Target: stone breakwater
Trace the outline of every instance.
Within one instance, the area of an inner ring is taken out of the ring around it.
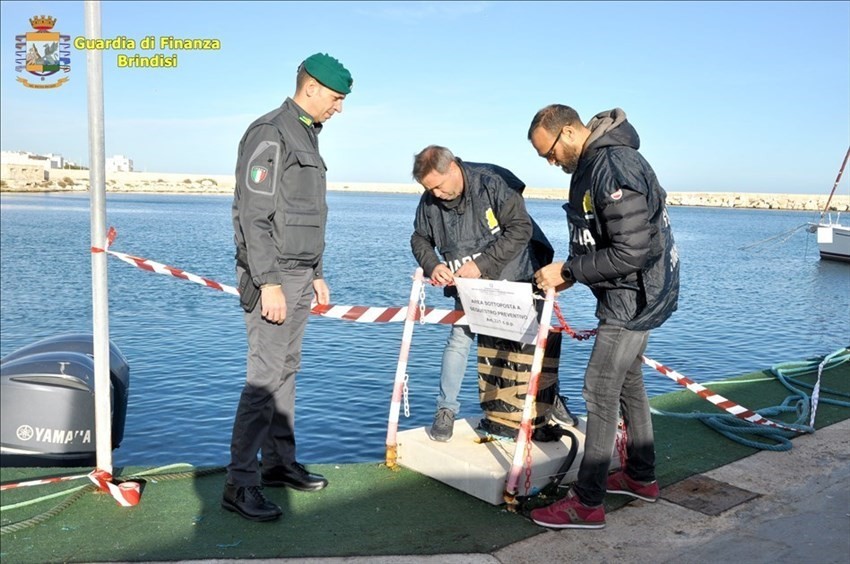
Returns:
[[[165,173],[122,172],[106,174],[106,191],[117,193],[217,194],[221,195],[232,194],[234,183],[233,175],[206,175]],[[824,209],[828,195],[800,194],[724,193],[700,192],[668,192],[668,203],[672,206],[684,206],[817,211]],[[21,174],[4,166],[2,172],[0,191],[12,193],[55,192],[85,192],[89,190],[89,171],[65,170],[47,170],[34,176],[30,174]],[[417,184],[370,183],[352,183],[330,182],[327,187],[332,191],[420,194],[422,190]],[[548,189],[528,187],[524,193],[527,198],[565,201],[567,188]],[[830,211],[850,212],[850,194],[836,194],[830,204]]]

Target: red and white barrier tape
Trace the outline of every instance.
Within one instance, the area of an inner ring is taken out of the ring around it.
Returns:
[[[102,491],[109,494],[122,506],[128,507],[137,505],[140,500],[141,490],[139,482],[127,481],[117,484],[113,483],[113,477],[108,471],[96,469],[88,475],[89,479]]]
[[[713,404],[731,414],[746,421],[799,433],[803,431],[774,422],[724,397],[717,394],[677,372],[643,355],[642,359],[644,363]]]
[[[379,307],[344,305],[323,305],[315,304],[311,310],[312,314],[330,318],[363,323],[404,322],[407,308],[399,307]],[[104,252],[138,268],[152,272],[182,279],[230,294],[238,296],[238,291],[235,287],[219,283],[183,270],[147,259],[111,250],[108,248],[114,240],[117,233],[112,226],[108,233],[106,249],[92,247],[92,252]],[[469,325],[464,313],[460,310],[425,308],[423,324]],[[567,332],[572,338],[580,340],[586,339],[593,335],[596,331],[572,331],[568,326],[564,325],[560,327],[550,327],[552,332]],[[416,320],[420,322],[420,314],[417,310]]]
[[[108,230],[106,246],[104,249],[93,247],[91,252],[104,252],[138,268],[152,272],[172,276],[230,294],[238,296],[238,291],[235,287],[219,283],[210,279],[199,276],[180,269],[150,260],[119,252],[109,250],[109,247],[115,239],[117,232],[113,226]],[[401,322],[405,320],[407,308],[395,307],[379,307],[336,305],[321,305],[315,304],[310,313],[331,318],[364,323]],[[463,311],[443,309],[426,308],[423,322],[427,324],[449,324],[468,325]],[[417,310],[416,321],[421,319]]]
[[[332,305],[317,305],[313,306],[311,313],[331,318],[364,323],[401,322],[406,320],[407,308],[393,307],[379,307]],[[442,309],[425,308],[423,322],[427,324],[445,324],[464,325],[468,324],[463,311]],[[420,321],[420,314],[418,308],[415,317],[415,321]]]
[[[153,261],[114,251],[108,250],[117,235],[117,232],[114,227],[110,227],[107,234],[107,241],[104,250],[92,246],[91,252],[104,252],[141,269],[161,274],[168,275],[197,283],[227,293],[238,296],[238,290],[234,287],[221,284],[212,280],[195,275],[182,270]]]
[[[0,485],[0,491],[4,491],[24,487],[35,486],[74,480],[78,479],[87,478],[89,474],[79,474],[81,475],[65,476],[32,480]]]
[[[719,395],[673,370],[643,356],[646,364],[729,413],[747,421],[797,432],[801,431],[774,422]],[[315,304],[310,313],[330,318],[365,323],[401,322],[405,320],[408,308],[335,305],[321,305]],[[238,296],[238,289],[185,271],[153,261],[114,251],[108,249],[118,233],[113,226],[109,228],[105,250],[92,247],[92,252],[105,252],[141,269],[190,281],[221,291]],[[468,324],[463,311],[442,309],[426,308],[422,322],[428,324],[443,324],[464,325]],[[563,332],[578,340],[588,339],[595,334],[595,330],[581,331],[573,331],[566,322],[556,304],[555,312],[560,322],[560,327],[552,327],[550,331]],[[416,320],[420,320],[420,315],[417,310]]]
[[[779,428],[799,433],[803,432],[774,422],[710,390],[679,373],[645,356],[641,356],[644,363],[720,408],[737,417],[750,422]],[[560,329],[574,338],[580,340],[587,339],[596,334],[596,330],[575,332],[570,328],[556,303],[554,309],[561,325]]]

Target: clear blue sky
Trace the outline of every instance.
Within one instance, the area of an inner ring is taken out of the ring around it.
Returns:
[[[447,2],[106,2],[102,2],[103,38],[125,36],[138,42],[147,35],[220,39],[219,51],[104,51],[106,152],[130,156],[141,171],[232,174],[239,139],[248,124],[293,93],[295,68],[304,57],[319,51],[331,53],[351,70],[355,83],[341,113],[329,121],[320,139],[332,182],[409,182],[413,154],[429,143],[444,144],[465,160],[496,163],[511,169],[531,187],[565,187],[570,178],[538,157],[526,139],[528,123],[539,108],[554,101],[574,106],[585,121],[600,111],[621,106],[641,136],[642,150],[668,191],[716,191],[825,193],[830,189],[850,140],[850,2]],[[70,81],[59,89],[38,91],[16,83],[14,36],[31,31],[28,18],[45,13],[57,18],[56,30],[73,38],[84,34],[83,2],[2,2],[2,94],[0,140],[1,149],[53,152],[87,162],[86,52],[72,49]],[[178,54],[177,69],[118,69],[117,54]]]

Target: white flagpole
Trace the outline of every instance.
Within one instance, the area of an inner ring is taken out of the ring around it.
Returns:
[[[112,474],[112,429],[110,379],[107,273],[107,255],[103,252],[92,252],[93,346],[95,373],[95,419],[97,468]],[[102,51],[95,49],[86,51],[89,142],[91,220],[91,247],[101,249],[106,247],[104,110],[103,91]],[[101,39],[101,10],[99,1],[87,0],[84,4],[86,38],[91,39]]]

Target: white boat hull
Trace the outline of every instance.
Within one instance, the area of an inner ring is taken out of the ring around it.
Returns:
[[[820,255],[822,259],[850,262],[850,226],[845,226],[838,224],[819,224],[817,227],[817,239]]]

